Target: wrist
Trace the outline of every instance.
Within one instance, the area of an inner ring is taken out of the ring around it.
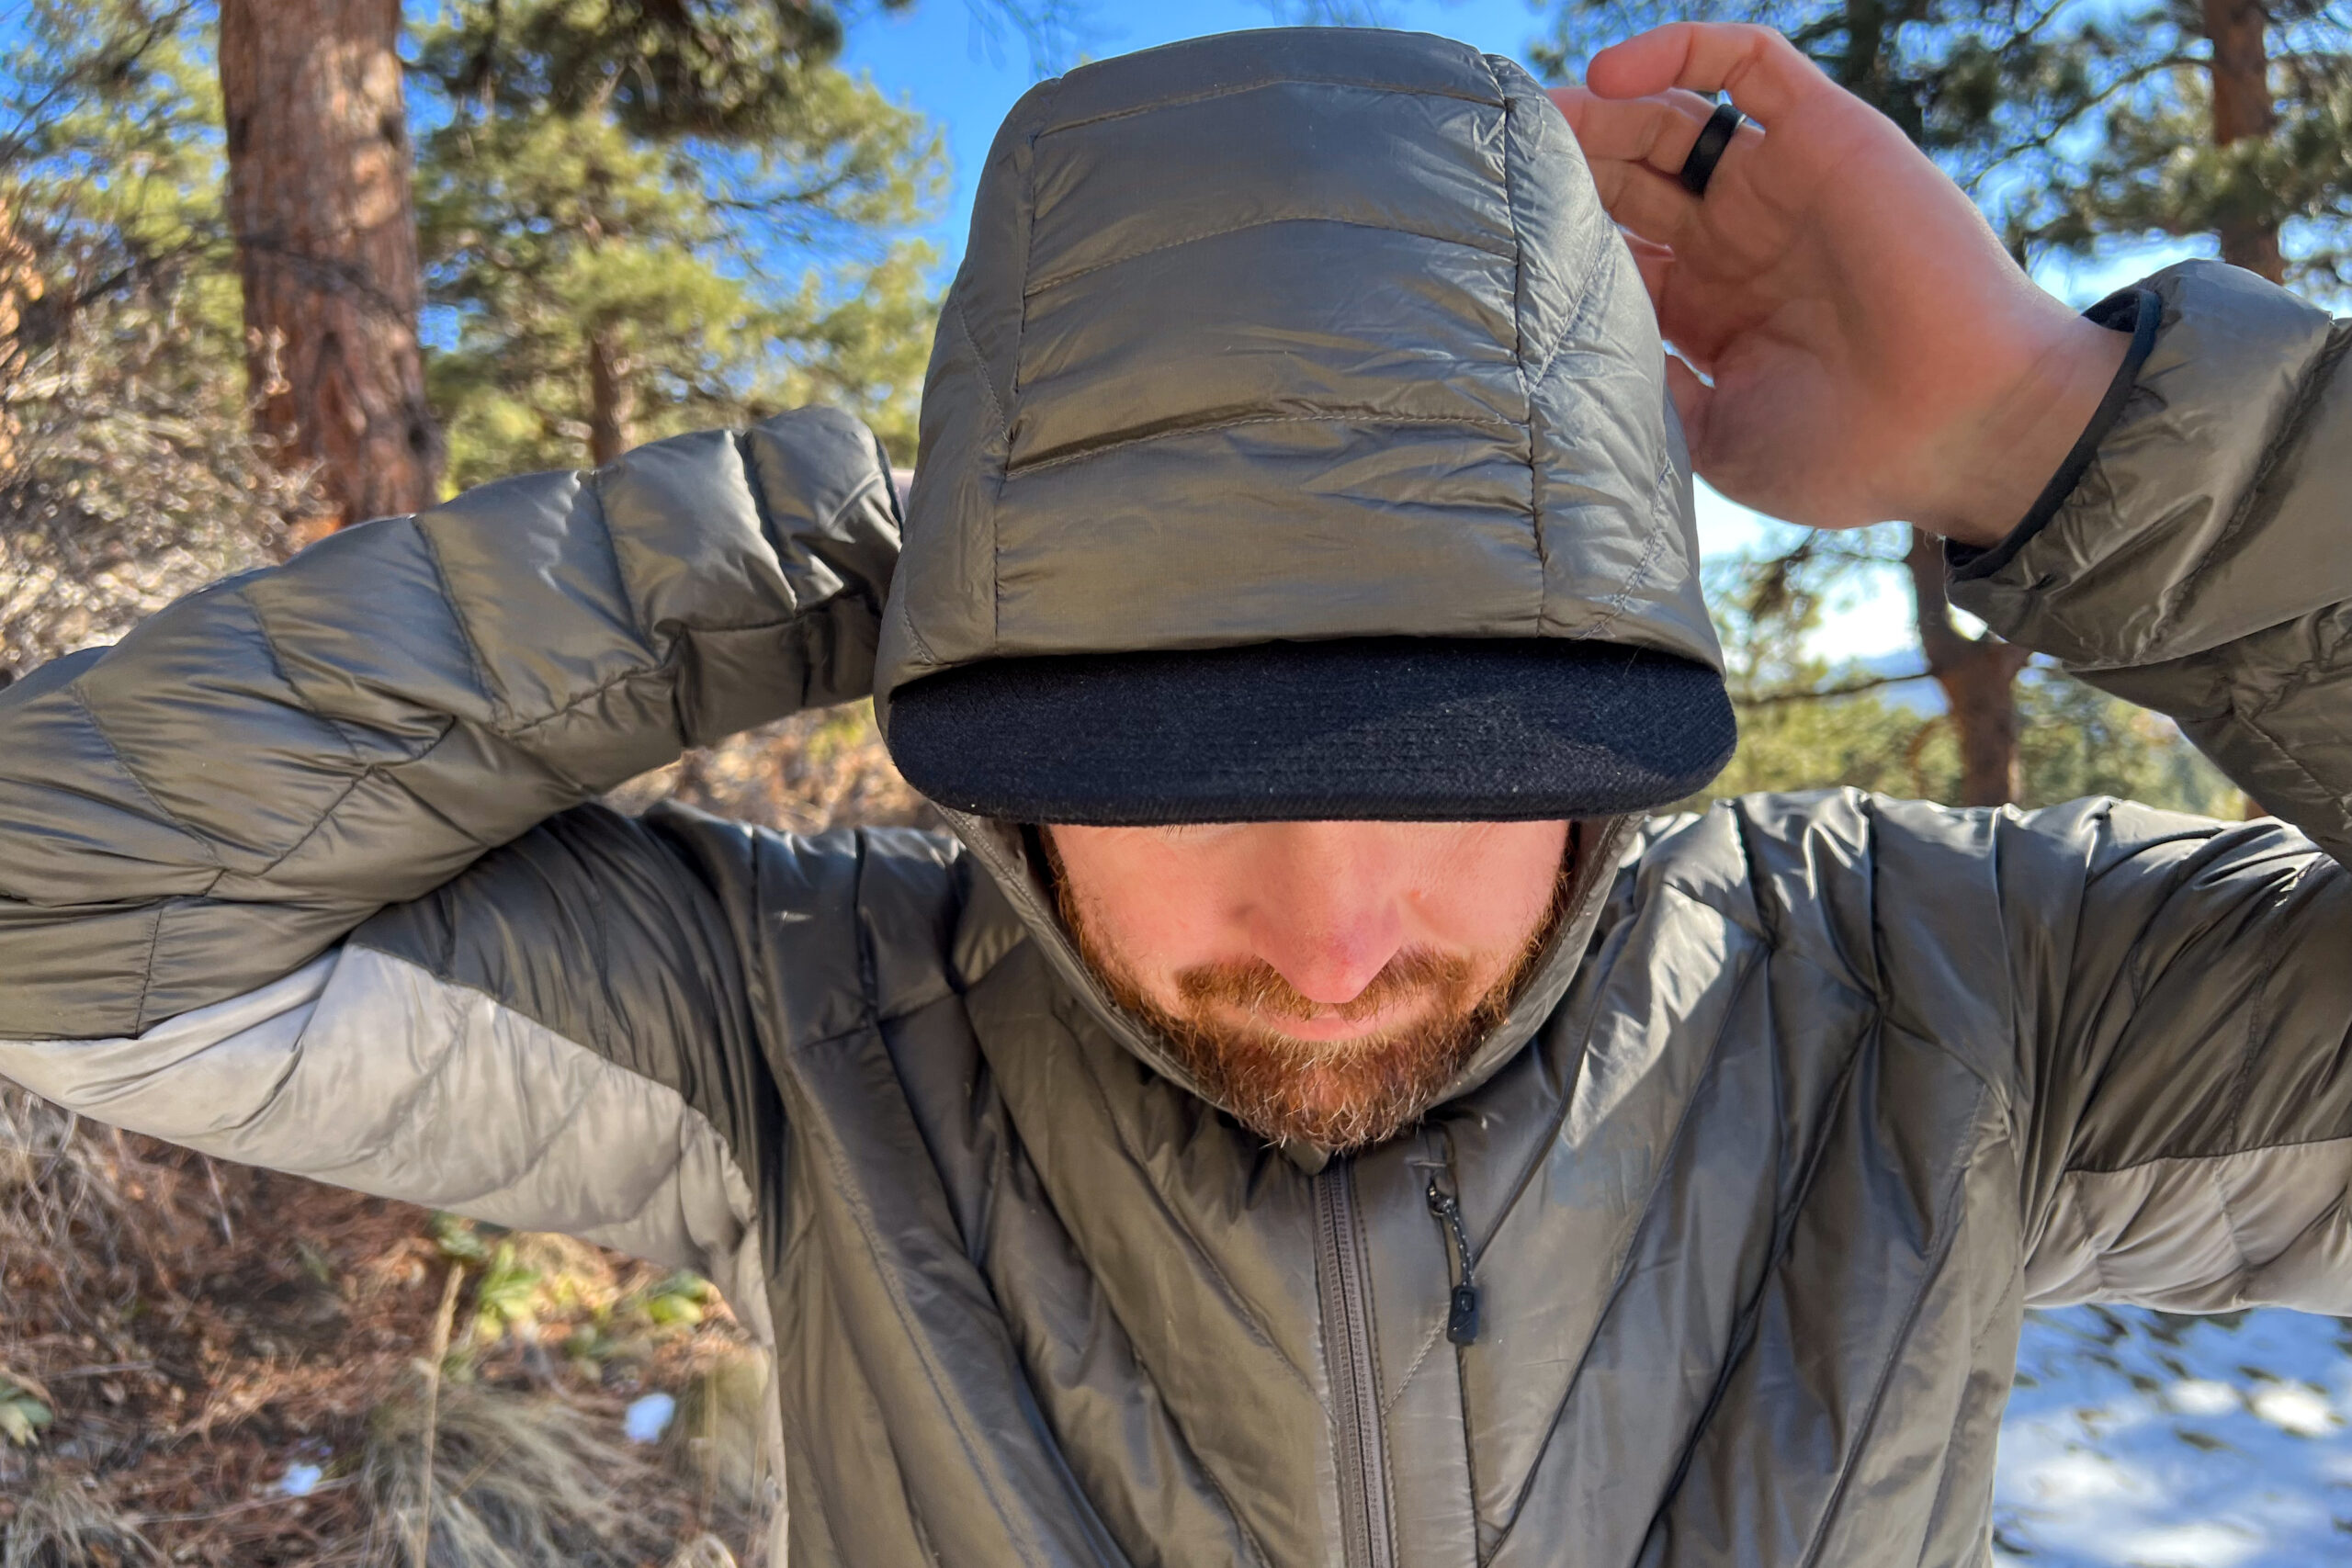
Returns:
[[[2048,320],[2034,343],[2019,351],[2020,368],[1955,430],[1944,469],[1948,479],[1936,502],[1920,510],[1915,520],[1958,544],[1982,549],[1998,545],[2027,516],[2102,406],[2132,347],[2133,337],[2069,312]]]

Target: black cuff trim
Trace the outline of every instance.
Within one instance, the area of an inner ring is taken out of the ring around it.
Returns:
[[[2075,489],[2098,454],[2098,449],[2117,423],[2142,369],[2154,348],[2163,312],[2161,298],[2152,289],[2137,285],[2107,297],[2084,312],[2085,318],[2103,327],[2132,333],[2132,342],[2122,363],[2088,424],[2019,525],[1996,545],[1981,548],[1946,540],[1946,564],[1954,581],[1981,580],[2000,570],[2049,524]]]

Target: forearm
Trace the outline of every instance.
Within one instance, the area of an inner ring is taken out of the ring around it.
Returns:
[[[679,751],[798,707],[861,694],[870,682],[874,631],[897,548],[896,510],[878,449],[854,420],[808,410],[740,437],[715,434],[655,444],[594,475],[542,475],[486,486],[418,517],[382,520],[334,536],[280,568],[222,583],[164,611],[111,650],[60,661],[0,694],[0,1038],[120,1037],[289,974],[383,906],[422,895],[539,821]]]

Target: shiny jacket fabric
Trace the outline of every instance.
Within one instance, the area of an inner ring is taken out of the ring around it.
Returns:
[[[1995,1438],[2025,1306],[2099,1299],[2209,1312],[2263,1303],[2352,1313],[2352,399],[2343,327],[2246,275],[2198,264],[2154,279],[2162,324],[2123,412],[2064,504],[1954,582],[1960,603],[2109,688],[2171,715],[2280,819],[2221,824],[2100,800],[2037,812],[1956,811],[1843,792],[1750,798],[1673,820],[1579,824],[1584,897],[1473,1076],[1417,1129],[1350,1158],[1267,1150],[1181,1082],[1077,965],[1015,828],[777,836],[666,807],[630,820],[592,797],[693,742],[869,688],[876,649],[933,536],[918,515],[893,589],[902,525],[879,450],[851,420],[821,411],[650,446],[595,473],[525,478],[332,536],[283,566],[224,583],[0,692],[0,1073],[89,1114],[227,1156],[522,1226],[564,1230],[710,1273],[773,1347],[794,1563],[1426,1565],[1938,1566],[1984,1562]],[[1363,550],[1360,585],[1409,592],[1416,569]],[[1482,1303],[1471,1343],[1445,1331],[1466,1268]],[[1163,476],[1179,490],[1255,460],[1243,449]],[[1470,1256],[1457,1257],[1431,1192],[1458,1203]]]

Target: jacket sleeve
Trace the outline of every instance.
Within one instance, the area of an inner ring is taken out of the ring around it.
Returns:
[[[758,1074],[728,907],[712,869],[728,835],[674,812],[633,822],[583,802],[695,743],[869,690],[876,628],[899,541],[896,501],[877,444],[854,419],[809,409],[752,429],[656,442],[596,472],[531,476],[485,486],[425,513],[345,529],[279,567],[219,583],[157,614],[114,648],[61,659],[0,693],[0,1074],[89,1115],[239,1159],[534,1228],[562,1229],[721,1275],[746,1238],[757,1159],[774,1134],[774,1093]]]
[[[1952,596],[2003,636],[2052,655],[2089,682],[2168,716],[2275,818],[2238,825],[2197,821],[2126,807],[2078,807],[2063,840],[2073,866],[2062,879],[2017,856],[2003,873],[2025,1098],[2027,1293],[2039,1303],[2119,1299],[2195,1312],[2269,1303],[2352,1313],[2352,378],[2340,371],[2350,328],[2245,272],[2194,263],[2153,278],[2154,339],[2130,394],[2070,494],[1997,550],[1958,566]]]

